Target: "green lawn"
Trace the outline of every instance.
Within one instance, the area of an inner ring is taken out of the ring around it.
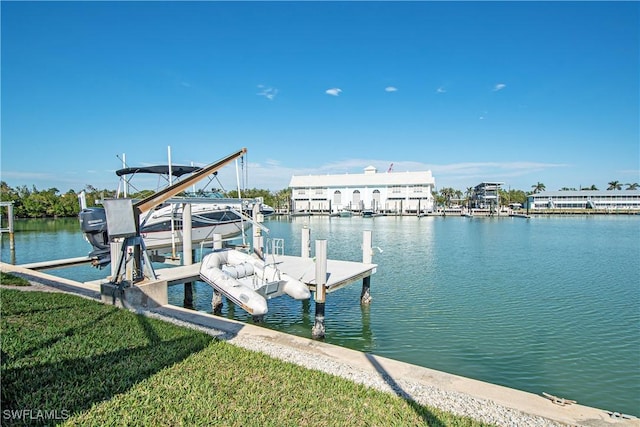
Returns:
[[[0,284],[4,285],[13,286],[28,286],[30,285],[29,281],[21,277],[3,272],[0,272]]]
[[[1,331],[2,425],[39,425],[61,423],[68,425],[126,425],[319,426],[400,426],[423,425],[446,426],[476,426],[480,423],[440,411],[327,374],[310,370],[217,340],[203,333],[68,294],[18,291],[1,289],[0,293],[1,311]]]

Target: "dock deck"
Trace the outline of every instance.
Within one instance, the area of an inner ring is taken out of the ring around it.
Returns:
[[[326,287],[327,293],[337,290],[347,285],[364,278],[370,276],[376,272],[377,264],[369,264],[357,262],[327,259],[327,276]],[[315,261],[311,258],[306,258],[282,255],[273,257],[278,268],[283,272],[301,281],[309,286],[310,290],[315,291],[316,282],[315,275]],[[270,256],[267,261],[273,261]]]
[[[328,293],[332,292],[352,283],[376,273],[377,264],[368,264],[364,263],[329,259],[327,263],[327,278],[326,289]],[[315,291],[315,261],[311,258],[304,258],[295,256],[277,255],[266,259],[270,263],[275,263],[278,269],[308,285],[311,291]],[[169,286],[177,284],[202,280],[199,276],[200,262],[191,265],[157,269],[155,270],[158,280],[166,281]]]

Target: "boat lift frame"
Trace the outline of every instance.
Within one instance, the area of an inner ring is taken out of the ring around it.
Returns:
[[[248,149],[243,148],[242,149],[223,158],[214,163],[208,165],[192,175],[153,194],[137,202],[132,204],[131,211],[132,216],[128,218],[124,218],[124,222],[129,222],[129,218],[132,219],[135,230],[131,230],[131,233],[124,233],[125,243],[133,248],[133,257],[134,283],[145,280],[144,267],[145,262],[143,258],[148,258],[144,247],[140,233],[140,228],[139,221],[142,214],[153,209],[189,187],[195,184],[234,160],[246,154]],[[117,271],[115,271],[114,276],[116,284],[120,282],[119,278],[121,274],[122,263],[118,263]],[[151,269],[147,268],[147,273],[152,280],[156,279],[155,272]],[[110,228],[109,219],[108,204],[104,204],[107,209],[107,223]],[[117,221],[119,227],[121,219],[120,217]],[[127,249],[128,248],[123,248],[123,252]]]

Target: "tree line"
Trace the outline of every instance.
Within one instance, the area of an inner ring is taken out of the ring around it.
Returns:
[[[73,217],[78,215],[80,211],[79,192],[70,189],[65,193],[61,194],[57,188],[51,188],[44,190],[39,190],[35,187],[19,186],[14,189],[1,180],[0,185],[0,202],[13,201],[14,217],[19,218],[42,218]],[[287,188],[274,192],[267,190],[254,188],[241,191],[242,198],[251,198],[262,197],[265,203],[278,210],[288,208],[291,197],[291,190]],[[468,187],[464,192],[450,187],[445,187],[434,193],[437,205],[448,206],[454,204],[467,203],[473,195],[474,187]],[[501,204],[517,203],[524,204],[528,195],[538,193],[546,190],[545,184],[537,182],[528,193],[522,190],[513,189],[505,190],[500,188],[500,196]],[[99,200],[116,197],[116,190],[100,189],[87,185],[84,189],[87,206],[97,206]],[[640,188],[638,183],[623,184],[619,181],[610,181],[607,190],[622,190],[623,185],[629,190],[635,190]],[[130,195],[133,199],[141,199],[153,194],[153,190],[144,190]],[[212,190],[218,192],[224,197],[237,197],[237,191]],[[596,185],[580,190],[598,190]],[[564,187],[560,190],[577,190]]]
[[[15,218],[42,218],[73,217],[78,215],[81,209],[79,199],[80,193],[72,189],[63,194],[56,188],[51,188],[44,190],[38,190],[34,185],[30,188],[26,186],[10,187],[6,182],[0,181],[0,201],[7,202],[13,202],[13,209]],[[242,191],[242,198],[251,198],[262,197],[265,203],[277,209],[287,206],[291,193],[289,188],[275,192],[255,188]],[[98,206],[101,199],[116,198],[116,190],[101,189],[88,185],[82,190],[85,194],[85,199],[88,207]],[[129,195],[134,199],[142,199],[154,193],[152,190],[143,190]],[[237,191],[211,190],[219,192],[223,197],[237,197]],[[204,193],[201,189],[198,193]]]

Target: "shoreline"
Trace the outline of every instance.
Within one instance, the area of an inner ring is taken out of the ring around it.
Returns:
[[[198,329],[233,344],[312,369],[341,377],[459,415],[469,416],[484,422],[502,426],[521,425],[540,426],[578,425],[591,426],[640,426],[640,420],[611,416],[611,412],[578,404],[559,406],[543,396],[438,371],[317,341],[291,335],[273,330],[171,305],[166,305],[152,310],[139,310],[139,314],[159,318],[186,327]],[[2,271],[23,275],[34,285],[36,291],[52,288],[56,291],[67,292],[94,299],[100,290],[85,284],[8,264],[0,263]],[[5,289],[28,290],[17,287],[1,286]]]
[[[545,216],[605,216],[609,215],[614,216],[633,216],[640,215],[640,210],[635,210],[631,209],[627,210],[585,209],[556,209],[534,210],[516,210],[502,211],[498,213],[491,213],[485,210],[475,210],[470,214],[460,209],[447,209],[428,213],[423,213],[419,214],[415,212],[409,213],[386,213],[373,215],[373,217],[380,216],[403,217],[476,217],[507,218],[517,216],[528,216],[532,217]],[[279,217],[286,217],[290,218],[314,216],[323,217],[329,217],[333,216],[326,212],[297,212],[295,213],[276,213],[272,216]],[[361,217],[360,213],[354,213],[353,217]]]

